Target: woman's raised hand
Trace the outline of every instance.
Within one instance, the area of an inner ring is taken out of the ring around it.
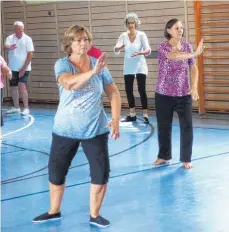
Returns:
[[[95,75],[96,74],[97,74],[101,72],[107,65],[107,54],[105,53],[103,53],[98,59],[95,65],[93,70]]]
[[[200,56],[198,55],[202,54],[203,51],[205,47],[203,41],[203,39],[200,40],[202,41],[200,41],[198,46],[195,52],[196,56]]]

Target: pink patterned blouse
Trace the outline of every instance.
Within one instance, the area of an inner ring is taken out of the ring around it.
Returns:
[[[189,95],[190,89],[190,83],[188,73],[189,66],[190,67],[195,64],[195,58],[191,58],[189,59],[176,61],[174,60],[169,60],[167,57],[168,53],[172,51],[172,48],[168,41],[165,41],[160,44],[158,48],[158,80],[156,86],[155,92],[156,92],[163,95],[172,96],[184,96]],[[181,44],[181,51],[179,52],[189,53],[193,52],[192,45],[187,42],[182,41]]]

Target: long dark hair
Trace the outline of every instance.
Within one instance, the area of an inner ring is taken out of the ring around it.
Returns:
[[[176,23],[180,21],[178,18],[174,18],[170,20],[169,20],[166,25],[164,30],[164,34],[165,38],[169,39],[167,40],[171,39],[171,35],[167,32],[167,29],[171,29]],[[184,36],[184,35],[185,34],[181,35]]]

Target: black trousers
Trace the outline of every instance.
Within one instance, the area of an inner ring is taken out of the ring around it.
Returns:
[[[139,94],[140,96],[142,107],[142,109],[146,109],[148,108],[148,104],[146,90],[146,75],[144,74],[139,74],[136,74],[138,89]],[[133,92],[133,90],[135,75],[130,74],[132,75],[124,75],[125,85],[125,89],[129,106],[131,108],[135,108],[135,98]]]
[[[192,112],[192,99],[190,95],[181,97],[177,97],[167,96],[156,93],[155,96],[155,101],[156,115],[158,127],[158,136],[159,150],[158,157],[165,160],[169,160],[172,158],[171,149],[171,137],[173,116],[174,110],[178,114],[180,126],[180,162],[190,162],[191,160],[193,140]]]

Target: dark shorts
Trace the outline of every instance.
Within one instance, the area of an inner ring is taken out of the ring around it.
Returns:
[[[78,150],[80,143],[88,160],[90,168],[91,184],[103,185],[107,183],[109,178],[110,167],[108,151],[108,133],[100,135],[90,139],[82,140],[75,139],[59,136],[53,133],[52,138],[51,152],[50,154],[48,167],[49,175],[49,180],[52,184],[57,185],[61,185],[65,183],[65,179],[72,161]]]
[[[19,81],[20,82],[23,83],[27,85],[29,80],[30,71],[26,71],[24,75],[24,76],[19,78],[19,72],[16,71],[12,71],[12,79],[10,81],[10,86],[18,86]]]

